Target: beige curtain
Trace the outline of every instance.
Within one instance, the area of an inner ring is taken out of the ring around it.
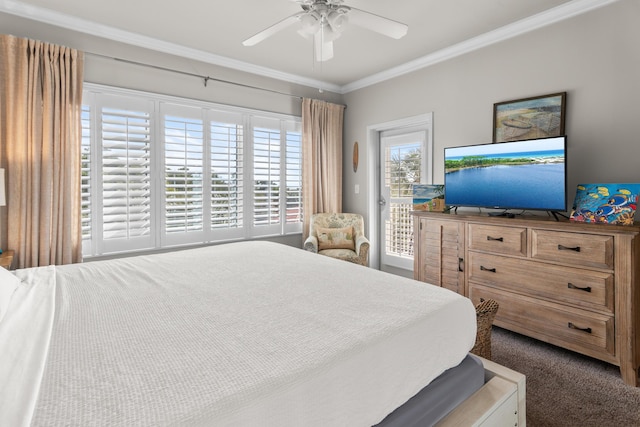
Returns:
[[[305,98],[302,103],[303,203],[304,220],[303,225],[303,241],[308,237],[310,218],[313,213],[333,213],[342,211],[342,158],[344,106]]]
[[[81,261],[81,202],[80,198],[81,160],[81,110],[84,55],[80,51],[43,42],[0,35],[0,141],[2,145],[0,163],[6,170],[7,191],[6,248],[15,250],[18,268],[56,264],[63,264]]]

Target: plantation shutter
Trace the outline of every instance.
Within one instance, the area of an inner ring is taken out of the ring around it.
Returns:
[[[280,120],[259,119],[254,118],[253,123],[253,196],[254,200],[253,207],[253,227],[271,227],[275,232],[279,232],[281,220],[280,206],[281,172],[282,148]]]
[[[384,154],[382,158],[384,178],[381,184],[381,195],[387,202],[381,213],[381,242],[382,246],[381,257],[381,265],[400,268],[411,269],[413,265],[413,239],[414,235],[413,216],[413,184],[420,184],[423,180],[423,170],[426,140],[426,131],[404,131],[400,133],[383,133],[381,137],[381,149]]]
[[[202,161],[203,149],[203,124],[201,120],[190,120],[185,118],[165,116],[165,186],[166,208],[166,233],[179,232],[203,229],[203,165]]]
[[[92,229],[92,212],[91,199],[92,195],[91,180],[91,110],[89,105],[83,105],[81,113],[81,126],[82,130],[81,151],[81,224],[83,244],[83,254],[91,253]]]
[[[144,109],[121,108],[104,105],[101,110],[102,184],[102,240],[107,253],[112,250],[133,249],[152,247],[151,218],[151,172],[150,151],[151,119],[152,105]]]
[[[242,237],[241,230],[244,224],[244,199],[243,195],[244,191],[243,166],[244,161],[243,148],[244,128],[242,124],[242,115],[219,112],[213,112],[210,124],[211,205],[211,227],[216,237]]]
[[[285,123],[286,131],[286,169],[285,180],[286,184],[285,227],[285,232],[302,232],[302,217],[303,213],[302,208],[302,137],[299,123],[291,122]]]
[[[302,227],[301,123],[295,117],[273,113],[251,111],[244,109],[196,101],[87,84],[84,93],[82,113],[82,202],[83,254],[87,257],[144,250],[299,233]]]
[[[206,173],[205,168],[205,146],[204,123],[201,109],[166,104],[162,104],[161,109],[163,117],[162,135],[164,146],[164,233],[163,238],[167,244],[178,244],[202,241],[205,229],[205,212],[203,208],[205,204],[204,178]]]

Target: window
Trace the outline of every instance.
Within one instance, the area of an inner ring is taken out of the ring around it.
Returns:
[[[253,111],[151,94],[86,85],[82,115],[83,134],[82,145],[82,224],[85,256],[275,235],[301,232],[301,137],[299,120],[293,117]]]
[[[262,226],[280,223],[280,216],[279,212],[280,204],[280,189],[281,185],[280,176],[280,166],[281,162],[280,141],[281,134],[279,129],[270,129],[256,126],[253,130],[254,137],[253,156],[254,187],[253,191],[254,199],[254,210],[253,221],[254,225]]]
[[[243,176],[244,166],[242,141],[244,136],[243,127],[240,123],[239,116],[237,122],[231,118],[223,121],[213,121],[210,125],[211,144],[210,148],[211,168],[211,227],[218,230],[242,228],[244,223],[243,212],[243,187],[244,183]]]
[[[302,140],[301,133],[292,130],[286,132],[286,209],[285,218],[287,226],[296,225],[302,223]]]
[[[92,192],[90,176],[91,176],[91,141],[92,137],[90,123],[90,107],[87,105],[83,105],[81,115],[82,136],[81,145],[81,224],[83,240],[83,248],[87,240],[90,245],[90,239],[92,232],[92,226],[91,221],[92,217],[91,208],[91,198]]]
[[[104,240],[133,240],[137,238],[148,239],[151,234],[151,201],[150,188],[151,184],[150,167],[150,113],[143,111],[103,107],[100,112],[101,136],[102,182],[102,224]]]
[[[162,207],[160,246],[168,246],[204,242],[209,240],[206,235],[206,217],[210,211],[205,209],[207,197],[205,177],[208,172],[205,147],[207,140],[205,130],[206,112],[200,108],[162,102],[160,106],[162,152],[158,155],[162,158],[162,171],[158,173],[162,175],[161,201]]]

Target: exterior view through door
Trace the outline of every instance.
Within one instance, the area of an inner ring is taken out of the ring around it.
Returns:
[[[409,132],[405,130],[402,134],[397,131],[382,132],[381,137],[380,162],[381,166],[380,187],[380,240],[381,248],[380,269],[387,272],[391,268],[399,268],[410,272],[413,268],[413,219],[411,213],[413,207],[412,184],[426,183],[426,148],[427,138],[426,131],[415,131]]]

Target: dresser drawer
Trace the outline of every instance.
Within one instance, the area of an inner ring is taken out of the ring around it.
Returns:
[[[496,325],[559,345],[586,354],[606,360],[615,354],[614,326],[614,316],[600,314],[544,302],[535,299],[474,284],[470,284],[470,299],[477,305],[481,299],[495,299],[499,305],[495,320]]]
[[[470,282],[478,283],[513,292],[529,295],[536,298],[544,298],[551,301],[600,311],[606,314],[614,312],[614,278],[613,273],[594,271],[548,264],[539,262],[482,253],[470,252],[468,263],[468,277]]]
[[[469,249],[474,250],[488,251],[494,253],[526,256],[527,242],[527,233],[526,228],[512,227],[504,227],[476,224],[469,224]]]
[[[532,258],[542,260],[554,261],[581,266],[585,266],[606,269],[613,269],[614,255],[613,247],[614,243],[614,236],[583,234],[541,230],[533,229],[531,234],[532,244]]]

